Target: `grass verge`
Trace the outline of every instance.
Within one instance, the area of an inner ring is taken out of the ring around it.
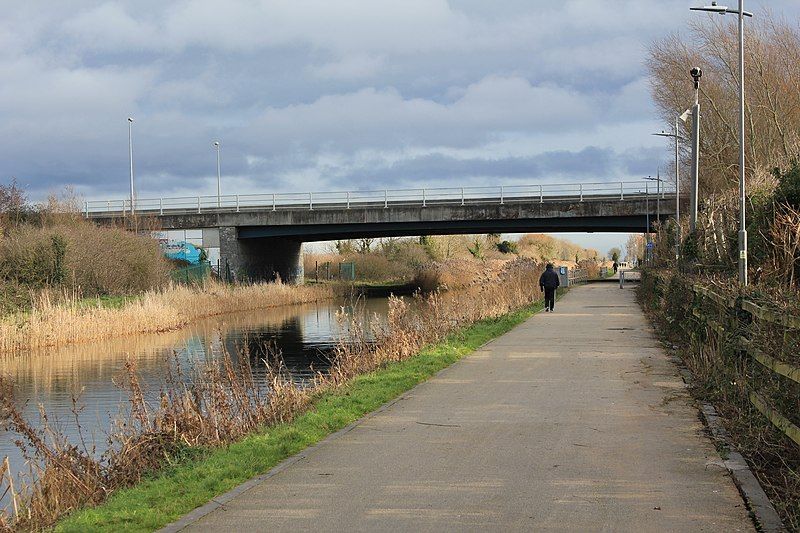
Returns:
[[[59,523],[54,530],[67,532],[100,531],[150,531],[160,528],[248,479],[268,471],[283,460],[350,424],[462,358],[490,340],[504,334],[543,308],[540,302],[498,318],[480,321],[447,338],[444,342],[428,347],[410,359],[389,365],[379,371],[357,377],[347,385],[317,398],[312,409],[289,423],[270,428],[222,449],[191,450],[191,456],[180,460],[157,476],[115,494],[103,505],[77,512]]]

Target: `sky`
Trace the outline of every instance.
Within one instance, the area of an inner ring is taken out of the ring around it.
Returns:
[[[671,157],[665,141],[649,134],[663,129],[651,101],[644,62],[648,43],[683,28],[692,15],[685,0],[494,0],[366,0],[86,1],[0,0],[0,182],[15,178],[37,200],[70,184],[85,199],[124,198],[128,193],[128,116],[132,116],[137,196],[146,198],[216,193],[216,157],[211,141],[221,142],[223,193],[245,193],[605,181],[617,181],[651,175]],[[767,7],[791,20],[800,20],[798,0],[749,0],[746,7],[757,12]],[[572,240],[604,250],[626,241],[627,235],[584,235]]]

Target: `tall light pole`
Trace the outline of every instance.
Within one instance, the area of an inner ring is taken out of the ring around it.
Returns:
[[[130,174],[130,202],[131,216],[133,216],[135,211],[135,196],[134,173],[133,151],[132,144],[132,130],[133,118],[129,116],[127,119],[129,127],[129,152]]]
[[[651,134],[657,136],[674,138],[675,156],[675,186],[676,204],[675,208],[676,236],[676,259],[680,254],[681,240],[680,217],[680,141],[685,139],[679,133],[679,121],[686,122],[692,110],[688,109],[675,118],[674,130],[671,134],[664,132]]]
[[[660,178],[660,169],[657,174],[657,177],[653,178],[654,177],[649,176],[645,179],[649,181],[653,181],[657,182],[657,192],[656,196],[657,210],[657,220],[660,224],[660,202],[661,190],[660,185],[664,180]]]
[[[745,94],[744,45],[744,17],[753,17],[752,13],[744,11],[744,0],[738,0],[738,9],[734,10],[725,6],[718,6],[715,1],[709,6],[689,9],[722,14],[732,13],[738,15],[739,63],[739,159],[740,228],[738,236],[739,254],[738,262],[739,270],[739,282],[746,287],[748,283],[747,260],[747,249],[748,251],[745,211],[746,202],[745,191]]]
[[[215,141],[212,143],[216,151],[217,167],[217,188],[218,204],[218,208],[221,207],[221,180],[220,149],[220,141]]]
[[[649,184],[645,183],[645,187],[646,187],[645,191],[646,195],[645,197],[646,203],[646,237],[648,243],[650,239],[650,229],[649,196]],[[649,175],[645,180],[652,179]]]

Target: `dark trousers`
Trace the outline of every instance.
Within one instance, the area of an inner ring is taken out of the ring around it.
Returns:
[[[554,307],[555,296],[556,290],[555,288],[545,288],[544,290],[545,304],[545,308],[552,310]]]

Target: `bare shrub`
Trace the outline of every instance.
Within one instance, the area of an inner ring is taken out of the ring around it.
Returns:
[[[82,293],[86,296],[134,294],[164,286],[168,280],[169,265],[153,239],[135,234],[121,228],[99,227],[82,220],[55,226],[44,226],[22,225],[9,232],[0,242],[0,281],[22,284],[33,290],[45,288],[59,287]],[[61,251],[55,243],[63,243]]]
[[[703,68],[703,76],[700,88],[703,117],[701,124],[701,149],[703,160],[700,179],[704,194],[736,187],[738,168],[737,90],[738,85],[736,24],[719,17],[709,17],[691,21],[688,35],[674,34],[652,44],[648,63],[651,79],[651,92],[665,122],[670,125],[694,100],[692,83],[687,75],[690,68],[698,66]],[[797,89],[797,80],[800,75],[800,30],[795,26],[764,11],[748,23],[745,68],[747,99],[746,110],[747,162],[749,175],[755,174],[757,169],[782,165],[798,154],[798,132],[800,128],[800,93]],[[689,167],[688,144],[683,152],[681,166]],[[681,124],[681,135],[690,136],[691,123]]]
[[[771,255],[768,269],[765,273],[766,277],[773,275],[785,281],[789,287],[796,289],[800,288],[800,210],[788,205],[780,205],[776,209],[769,233],[768,240],[771,246]]]

